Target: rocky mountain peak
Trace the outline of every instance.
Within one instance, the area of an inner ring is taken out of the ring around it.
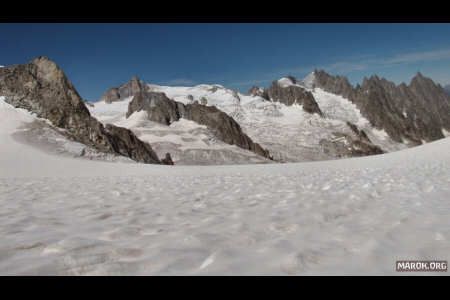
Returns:
[[[139,79],[135,74],[131,79],[131,80],[120,86],[108,89],[106,93],[98,100],[107,102],[105,103],[110,103],[120,101],[148,90],[148,87],[141,81]]]
[[[316,83],[316,74],[317,70],[316,69],[312,72],[302,80],[302,84],[307,88],[311,89],[315,87]]]
[[[269,98],[273,101],[282,103],[288,106],[294,105],[295,104],[302,105],[303,110],[311,114],[316,113],[321,116],[323,115],[317,103],[314,98],[313,94],[301,86],[297,84],[289,84],[290,79],[285,77],[277,81],[272,82],[271,86],[268,90],[268,94]]]
[[[267,100],[269,100],[269,97],[266,89],[262,87],[254,86],[247,92],[247,95],[254,96],[258,96],[263,98]]]
[[[147,163],[161,163],[149,144],[142,142],[129,130],[111,125],[103,126],[98,120],[91,116],[83,100],[60,68],[47,57],[38,57],[25,65],[16,65],[0,69],[0,94],[5,97],[6,102],[17,108],[22,108],[34,114],[38,117],[49,120],[53,126],[64,129],[69,138],[103,152],[122,155],[137,161]]]
[[[410,85],[408,86],[419,88],[420,86],[425,87],[425,86],[432,87],[437,87],[437,86],[430,78],[423,76],[419,71],[411,80]]]
[[[419,72],[411,81],[410,85],[402,84],[398,85],[383,78],[373,75],[369,78],[364,77],[361,88],[353,88],[345,77],[333,76],[329,75],[324,72],[319,72],[316,81],[319,87],[328,92],[343,96],[355,104],[360,110],[362,115],[370,121],[373,126],[385,130],[391,138],[398,142],[403,142],[407,141],[413,144],[420,144],[424,141],[432,141],[443,137],[442,129],[450,128],[450,100],[443,89],[438,87],[431,79],[424,76]]]
[[[200,104],[195,102],[191,104],[185,104],[173,100],[167,97],[165,93],[149,91],[145,91],[136,95],[128,106],[127,119],[134,113],[142,110],[147,112],[147,116],[148,120],[166,125],[169,125],[183,118],[205,126],[214,133],[218,139],[228,144],[237,146],[246,150],[249,150],[270,160],[269,152],[261,147],[259,144],[253,142],[242,130],[239,124],[231,117],[224,112],[220,110],[215,106],[209,106]]]
[[[47,83],[51,83],[53,84],[57,83],[65,85],[72,85],[67,79],[64,73],[56,64],[56,63],[51,60],[45,56],[38,56],[29,63],[35,66],[36,76]]]

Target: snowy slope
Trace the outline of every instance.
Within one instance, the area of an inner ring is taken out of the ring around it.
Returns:
[[[126,113],[128,109],[128,105],[132,98],[132,96],[121,101],[113,102],[110,105],[102,101],[94,103],[92,107],[87,106],[93,116],[103,123],[109,123],[132,130],[142,141],[148,142],[159,157],[164,157],[166,153],[170,153],[173,161],[177,164],[189,165],[220,164],[253,163],[269,163],[270,161],[250,151],[242,149],[237,146],[228,144],[216,139],[213,133],[204,126],[188,120],[182,119],[168,126],[147,120],[147,113],[143,111],[133,113],[129,118],[126,118]],[[188,96],[185,92],[180,94]],[[176,90],[185,88],[174,88]]]
[[[296,162],[335,159],[331,154],[324,153],[320,144],[321,139],[332,140],[336,138],[336,133],[351,133],[350,129],[346,124],[347,120],[354,123],[368,135],[372,142],[388,152],[406,148],[404,144],[395,143],[385,132],[372,128],[368,120],[362,117],[358,109],[348,100],[317,88],[311,89],[314,78],[313,72],[301,82],[295,85],[303,87],[312,92],[321,109],[325,114],[325,118],[307,113],[299,105],[289,106],[276,102],[267,101],[259,96],[251,96],[245,95],[219,85],[200,85],[192,87],[176,87],[152,85],[148,85],[152,91],[163,92],[171,99],[187,104],[195,101],[199,101],[203,98],[207,99],[207,105],[214,105],[234,118],[240,125],[245,133],[268,150],[277,161],[284,162]],[[230,153],[231,147],[217,140],[215,145],[205,139],[204,143],[209,145],[198,149],[199,141],[205,136],[214,136],[206,130],[199,133],[204,136],[194,137],[198,132],[175,132],[163,143],[162,127],[151,122],[138,128],[134,126],[128,126],[124,120],[130,98],[126,100],[109,104],[102,102],[97,102],[93,108],[89,108],[94,116],[102,121],[129,128],[142,138],[142,132],[146,131],[146,139],[155,149],[159,156],[163,156],[167,152],[175,154],[175,162],[179,164],[204,164],[249,163],[248,158],[253,155],[251,162],[258,162],[258,157],[249,152],[235,147],[234,151]],[[290,79],[282,77],[278,82],[283,86],[294,85]],[[183,135],[189,135],[187,139],[181,140]],[[162,138],[152,139],[156,134]],[[212,155],[218,151],[222,155]]]
[[[401,259],[450,260],[450,203],[448,199],[450,187],[450,137],[421,146],[387,154],[358,158],[306,163],[219,166],[170,166],[100,162],[50,155],[30,146],[20,144],[11,136],[34,119],[25,112],[2,106],[0,110],[0,212],[0,275],[116,275],[120,274],[165,275],[243,274],[272,275],[339,274],[395,274],[395,261]]]
[[[384,150],[390,152],[405,149],[406,145],[394,142],[385,132],[373,128],[368,120],[363,117],[357,107],[348,100],[340,96],[328,93],[319,88],[311,89],[314,78],[314,73],[310,73],[301,83],[293,84],[289,78],[281,78],[278,82],[283,86],[297,85],[311,91],[325,117],[324,118],[304,112],[300,105],[288,106],[283,104],[267,101],[258,96],[248,96],[220,86],[201,85],[194,87],[172,87],[151,85],[153,90],[163,92],[170,98],[185,103],[189,103],[188,95],[192,95],[196,101],[202,97],[208,98],[208,105],[214,105],[236,119],[244,130],[253,140],[269,150],[276,159],[288,162],[295,162],[330,159],[335,158],[321,152],[320,139],[334,139],[334,132],[351,132],[345,122],[350,121],[365,131],[373,143],[380,146]]]
[[[93,148],[69,139],[64,134],[64,130],[56,127],[48,120],[39,118],[35,115],[23,109],[17,109],[4,101],[4,97],[0,96],[0,133],[4,142],[15,146],[3,149],[14,152],[25,153],[30,149],[34,150],[39,149],[40,155],[51,154],[56,154],[59,156],[73,157],[92,160],[100,160],[102,161],[135,163],[136,162],[126,157],[113,155],[100,152]],[[11,165],[24,165],[29,163],[34,164],[36,159],[33,154],[28,155],[23,155],[23,159],[19,161],[8,161],[8,155],[0,157],[0,160]]]

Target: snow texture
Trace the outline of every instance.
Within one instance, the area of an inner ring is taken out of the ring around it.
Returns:
[[[218,166],[172,166],[100,162],[53,155],[16,141],[12,136],[35,119],[28,112],[8,106],[0,99],[0,266],[0,275],[345,275],[415,274],[395,272],[395,260],[450,260],[450,138],[387,154],[358,158],[303,163]],[[281,108],[282,113],[288,115],[293,108]],[[448,275],[448,273],[414,273],[419,274]]]
[[[237,146],[227,144],[217,139],[213,133],[204,126],[189,120],[181,119],[168,126],[147,120],[147,112],[143,111],[135,112],[126,119],[126,113],[128,109],[128,105],[132,98],[132,96],[122,101],[114,102],[110,104],[103,102],[96,102],[93,107],[88,107],[93,116],[103,123],[109,123],[132,130],[142,141],[148,142],[159,157],[164,157],[166,153],[170,153],[173,161],[178,165],[230,164],[243,163],[269,163],[272,162],[250,151],[242,149]],[[188,99],[180,99],[184,102],[188,101]],[[185,93],[181,95],[189,95]]]
[[[280,103],[268,101],[258,96],[247,96],[219,85],[200,85],[192,87],[177,87],[153,85],[148,85],[152,91],[163,92],[171,99],[187,104],[195,101],[199,101],[203,98],[207,99],[207,105],[214,105],[235,119],[240,125],[244,132],[263,147],[269,150],[271,155],[279,162],[299,162],[336,159],[330,154],[325,153],[320,144],[321,139],[332,140],[336,138],[336,133],[352,133],[346,122],[350,121],[365,131],[372,142],[388,152],[395,151],[406,148],[405,144],[394,142],[385,132],[372,127],[369,121],[362,116],[356,106],[347,99],[324,91],[318,88],[310,89],[314,80],[313,72],[300,83],[295,85],[301,86],[312,92],[325,117],[307,113],[299,105],[287,106]],[[181,126],[176,130],[159,125],[153,122],[145,122],[145,115],[131,116],[133,120],[127,121],[125,117],[130,98],[123,101],[107,104],[103,102],[97,102],[94,107],[89,107],[92,114],[98,119],[103,122],[125,127],[131,130],[140,138],[150,143],[159,156],[164,156],[167,152],[171,153],[176,164],[224,164],[269,162],[248,151],[215,140],[213,134],[205,128],[201,129],[195,129],[191,126]],[[286,86],[294,84],[287,78],[281,78],[278,83]],[[141,122],[136,123],[135,118],[139,118]]]

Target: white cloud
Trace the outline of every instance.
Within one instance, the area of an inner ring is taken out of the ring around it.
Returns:
[[[368,67],[368,65],[364,63],[343,62],[338,62],[333,64],[332,64],[327,67],[325,67],[325,69],[331,72],[332,71],[339,73],[348,73],[353,71],[366,70]]]
[[[445,59],[450,59],[450,49],[444,49],[442,50],[428,51],[422,52],[410,53],[397,55],[391,58],[379,61],[385,64],[391,64],[404,63],[424,61],[440,60]]]

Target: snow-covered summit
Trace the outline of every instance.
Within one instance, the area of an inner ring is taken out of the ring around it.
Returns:
[[[247,135],[267,149],[276,160],[285,162],[319,160],[336,158],[335,154],[325,153],[320,143],[321,139],[332,141],[339,138],[335,133],[352,133],[346,122],[350,122],[366,133],[372,142],[387,152],[404,148],[401,144],[394,144],[386,134],[371,127],[370,122],[363,118],[356,107],[348,100],[340,96],[325,92],[320,89],[310,90],[320,108],[326,114],[322,117],[304,111],[301,104],[289,106],[254,94],[246,95],[218,84],[203,84],[195,86],[164,86],[153,84],[144,84],[149,91],[163,93],[169,98],[187,105],[196,102],[209,106],[215,106],[236,120]],[[199,139],[193,136],[201,131],[190,132],[181,144],[182,139],[173,137],[169,138],[164,142],[162,138],[155,138],[156,134],[162,137],[162,133],[155,132],[161,127],[147,123],[148,129],[141,125],[137,126],[124,121],[130,99],[128,98],[121,102],[106,103],[98,102],[90,109],[92,114],[104,123],[111,122],[116,125],[129,124],[128,128],[135,131],[142,138],[161,151],[160,156],[165,150],[174,152],[175,145],[181,149],[189,149],[192,153],[196,151],[203,152],[209,147],[217,150],[217,146],[206,146],[195,149],[199,143]],[[315,78],[313,72],[302,81],[298,81],[294,78],[288,77],[281,78],[278,83],[283,86],[295,85],[308,90]],[[180,161],[187,161],[182,157],[184,153],[178,152],[174,157]],[[145,136],[138,132],[149,132]],[[179,131],[172,134],[183,134]]]
[[[304,78],[303,80],[299,81],[296,79],[290,76],[281,78],[277,81],[280,86],[284,88],[286,87],[293,86],[303,87],[304,88],[311,89],[314,87],[315,79],[316,81],[315,71],[313,71]]]
[[[283,77],[277,81],[280,86],[284,88],[291,86],[297,86],[301,87],[301,85],[292,77]]]
[[[316,78],[315,75],[315,71],[312,72],[302,80],[302,85],[307,88],[310,89],[312,89],[314,86]]]

